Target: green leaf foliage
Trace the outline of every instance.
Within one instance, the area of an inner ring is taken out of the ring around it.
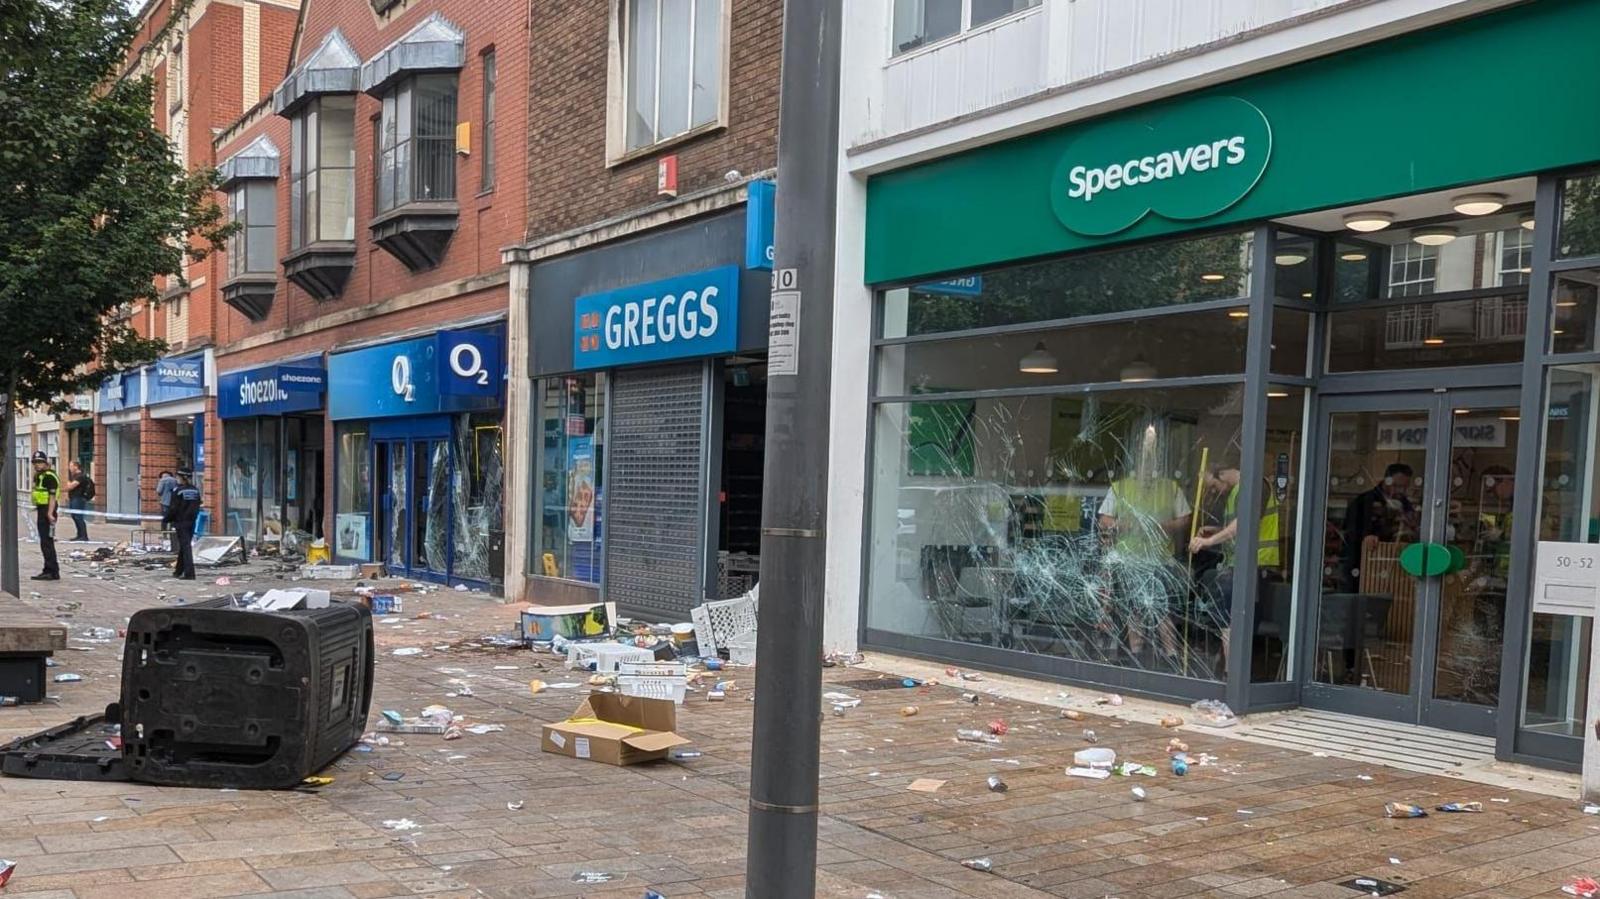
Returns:
[[[140,338],[117,312],[127,304],[160,302],[156,279],[164,275],[180,285],[187,264],[220,245],[230,229],[213,197],[217,179],[213,170],[185,171],[153,119],[153,79],[125,74],[139,23],[120,0],[5,0],[0,3],[0,389],[22,405],[57,405],[63,396],[96,388],[105,375],[149,362],[165,349],[161,341]]]

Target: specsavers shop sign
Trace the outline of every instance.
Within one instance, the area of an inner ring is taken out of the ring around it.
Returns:
[[[737,348],[737,317],[740,267],[725,266],[663,280],[577,297],[574,313],[574,368],[583,370],[730,353]]]
[[[1152,214],[1179,221],[1204,219],[1231,207],[1251,191],[1267,168],[1272,148],[1271,128],[1264,114],[1246,100],[1226,96],[1204,98],[1166,109],[1159,118],[1148,120],[1119,120],[1089,129],[1068,146],[1054,173],[1051,198],[1056,217],[1071,231],[1088,236],[1110,235],[1125,230]]]

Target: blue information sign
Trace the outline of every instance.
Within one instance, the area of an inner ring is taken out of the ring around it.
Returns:
[[[595,369],[681,358],[732,353],[736,348],[740,267],[726,266],[663,280],[580,297],[575,301],[574,368]]]
[[[980,297],[983,290],[983,280],[981,275],[971,275],[915,285],[915,290],[926,293],[963,297]]]

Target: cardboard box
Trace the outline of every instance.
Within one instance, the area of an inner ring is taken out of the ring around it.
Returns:
[[[546,752],[621,766],[666,758],[670,749],[692,742],[676,733],[676,706],[672,701],[631,697],[609,693],[598,693],[587,697],[567,721],[544,725],[542,732],[541,749]]]

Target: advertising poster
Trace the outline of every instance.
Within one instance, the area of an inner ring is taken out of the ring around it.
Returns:
[[[336,553],[341,557],[357,559],[370,559],[368,547],[368,515],[364,513],[338,513],[336,523],[337,546]]]
[[[567,527],[569,543],[588,543],[594,540],[595,469],[592,436],[570,438],[568,442],[567,475]]]

